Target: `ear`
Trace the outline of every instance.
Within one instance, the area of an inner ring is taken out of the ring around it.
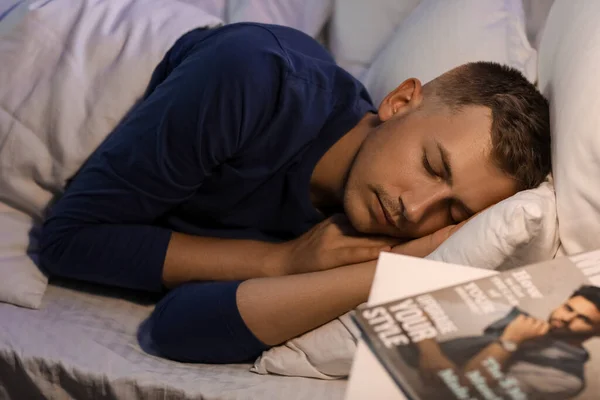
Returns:
[[[415,78],[410,78],[401,83],[398,87],[391,92],[384,98],[379,107],[378,114],[381,121],[385,121],[391,118],[395,115],[401,115],[418,107],[421,103],[423,99],[422,90],[422,85],[419,79]]]

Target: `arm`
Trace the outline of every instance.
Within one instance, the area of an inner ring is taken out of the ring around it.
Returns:
[[[237,293],[237,302],[239,311],[247,326],[260,340],[269,345],[275,345],[297,336],[326,323],[367,301],[375,270],[376,262],[372,261],[323,271],[272,278],[253,279],[242,283]]]
[[[278,344],[315,328],[337,317],[367,301],[375,272],[376,260],[322,271],[272,278],[253,279],[242,283],[237,293],[237,302],[240,313],[249,329],[262,341],[270,345]],[[418,257],[422,251],[431,251],[452,233],[445,228],[442,232],[438,231],[432,234],[394,247],[394,252],[405,255]]]
[[[511,342],[518,347],[527,341],[539,338],[547,334],[549,330],[549,325],[546,321],[538,320],[532,317],[522,314],[520,314],[507,325],[499,339],[503,341]],[[507,364],[516,349],[512,352],[507,350],[498,342],[494,342],[487,346],[465,364],[464,371],[479,369],[486,378],[493,379],[485,369],[481,367],[484,360],[493,357],[505,372]]]
[[[162,355],[175,360],[210,363],[227,363],[248,361],[256,357],[269,346],[276,345],[326,323],[366,301],[375,267],[375,261],[311,273],[286,276],[252,279],[244,282],[217,282],[203,283],[197,282],[185,284],[171,291],[157,306],[151,317],[151,338]]]
[[[51,272],[59,275],[137,289],[162,290],[163,282],[173,285],[188,279],[246,279],[250,277],[267,275],[262,260],[267,245],[251,241],[195,239],[157,226],[156,220],[173,208],[186,201],[202,184],[205,177],[239,150],[251,134],[259,129],[274,111],[275,99],[257,105],[256,98],[268,99],[275,96],[279,88],[280,68],[269,55],[238,43],[241,47],[222,46],[218,48],[198,46],[186,52],[183,60],[172,60],[168,54],[155,73],[155,77],[166,77],[151,88],[148,95],[122,122],[85,164],[54,207],[44,227],[40,252],[42,265]],[[215,269],[215,257],[208,259],[214,248],[222,249],[220,263]],[[197,277],[191,271],[202,272]]]
[[[184,284],[170,292],[158,305],[152,315],[152,328],[151,335],[155,344],[163,355],[176,360],[215,363],[224,363],[248,361],[270,346],[279,344],[328,322],[361,304],[367,300],[377,261],[371,261],[327,270],[295,275],[251,279],[241,283],[237,281],[201,283],[197,282]],[[422,250],[432,241],[429,236],[394,247],[394,252],[416,256],[414,252]]]
[[[472,387],[466,376],[469,372],[478,371],[484,378],[491,389],[499,383],[484,365],[484,361],[492,357],[504,372],[514,352],[508,351],[498,342],[491,343],[470,359],[461,367],[456,366],[444,355],[438,343],[434,340],[425,340],[417,345],[420,352],[420,368],[426,379],[435,380],[439,371],[448,368],[452,369],[459,378],[462,385]],[[541,337],[546,334],[549,328],[548,323],[525,315],[520,314],[506,326],[500,338],[519,346],[526,341]]]

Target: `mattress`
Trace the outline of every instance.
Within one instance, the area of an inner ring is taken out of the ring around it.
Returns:
[[[74,282],[56,281],[49,285],[41,309],[35,311],[0,303],[0,399],[89,399],[219,399],[309,399],[343,399],[346,381],[323,381],[305,378],[257,375],[249,371],[250,364],[218,365],[184,364],[160,358],[156,355],[146,333],[145,322],[157,299],[145,295]]]

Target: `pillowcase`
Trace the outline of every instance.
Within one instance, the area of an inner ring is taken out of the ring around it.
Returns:
[[[554,193],[551,179],[537,188],[521,192],[491,207],[474,217],[426,258],[432,260],[453,264],[492,269],[503,269],[553,259],[559,245]],[[329,379],[343,378],[349,374],[352,361],[356,348],[356,340],[359,336],[347,313],[333,321],[305,334],[263,352],[250,370],[260,374],[271,374]]]
[[[485,210],[474,217],[426,258],[432,260],[488,269],[504,270],[551,259],[555,257],[559,244],[555,194],[551,178],[536,188],[520,192]]]
[[[329,47],[337,63],[357,78],[361,79],[379,51],[384,47],[402,21],[411,13],[421,0],[378,0],[375,7],[373,3],[363,0],[335,0],[334,13],[329,28]]]
[[[550,101],[553,172],[555,185],[560,237],[564,252],[569,255],[600,248],[600,187],[597,182],[600,171],[600,80],[597,73],[600,62],[600,26],[597,19],[600,14],[600,1],[579,1],[555,0],[546,23],[540,46],[539,71],[539,88]]]
[[[523,0],[523,3],[526,21],[525,21],[527,36],[533,47],[539,50],[539,46],[546,21],[554,0]]]
[[[330,17],[333,9],[333,0],[272,0],[268,1],[262,0],[227,0],[227,6],[226,19],[227,23],[232,23],[249,21],[282,25],[297,29],[305,33],[314,38],[317,37]]]
[[[288,341],[280,346],[276,346],[264,352],[255,362],[250,371],[263,375],[270,374],[306,377],[327,380],[344,378],[349,375],[356,347],[357,341],[360,337],[360,332],[351,319],[351,311],[334,320],[299,337]]]
[[[377,57],[366,74],[363,80],[376,106],[391,91],[407,78],[415,77],[425,83],[453,68],[468,62],[479,61],[493,61],[511,66],[522,72],[530,82],[536,81],[536,51],[530,46],[525,30],[522,0],[422,0],[397,29],[392,39]]]
[[[225,21],[226,18],[227,0],[176,0],[183,3],[187,3],[194,6],[199,8],[209,14],[217,17],[221,20]]]
[[[8,212],[0,216],[0,232],[3,242],[0,248],[0,260],[3,264],[0,270],[0,300],[30,307],[37,307],[46,284],[27,252],[32,252],[27,232],[43,219],[45,210],[52,198],[62,190],[69,179],[143,94],[155,67],[178,38],[193,28],[218,26],[221,21],[192,5],[173,0],[168,2],[160,0],[83,0],[74,2],[69,0],[29,0],[20,2],[0,16],[0,57],[2,64],[0,71],[0,203],[11,206]]]

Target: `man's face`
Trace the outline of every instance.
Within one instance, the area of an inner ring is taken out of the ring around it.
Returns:
[[[489,156],[491,148],[491,110],[484,107],[469,106],[453,113],[446,107],[438,107],[433,112],[420,109],[391,111],[388,118],[369,133],[358,153],[348,175],[344,193],[344,206],[346,214],[356,229],[364,233],[381,234],[405,238],[421,237],[444,227],[464,220],[476,213],[516,193],[514,180],[508,177],[493,164]],[[380,108],[380,119],[384,105],[385,99]]]
[[[548,321],[551,326],[551,332],[556,333],[569,333],[585,335],[592,335],[600,333],[600,312],[592,302],[581,296],[576,296],[571,298],[561,306],[553,311]]]

